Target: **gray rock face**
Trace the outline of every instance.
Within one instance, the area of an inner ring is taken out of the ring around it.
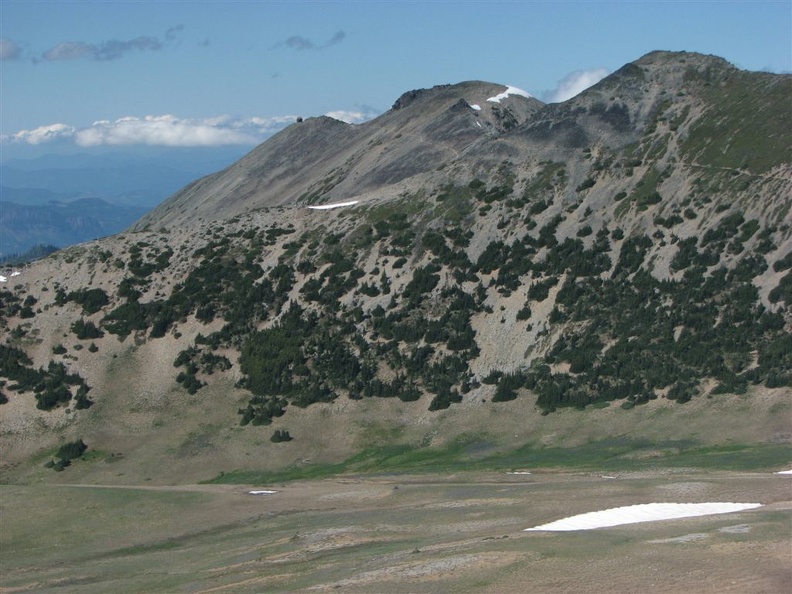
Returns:
[[[391,110],[365,124],[353,125],[322,116],[296,123],[259,146],[231,167],[188,185],[138,222],[132,230],[185,225],[235,216],[261,208],[328,203],[393,193],[396,187],[412,191],[420,187],[430,192],[445,183],[465,183],[473,174],[488,182],[503,161],[529,171],[531,162],[564,161],[572,175],[584,176],[590,164],[580,151],[592,149],[614,153],[643,152],[691,162],[703,154],[720,161],[718,165],[768,170],[790,161],[790,147],[782,134],[758,158],[750,144],[760,130],[771,138],[789,125],[777,107],[783,94],[792,93],[792,77],[742,72],[721,58],[687,53],[653,52],[625,66],[577,96],[561,104],[548,104],[516,94],[494,101],[505,90],[503,85],[474,81],[409,91],[396,100]],[[741,103],[732,98],[744,90],[747,98]]]

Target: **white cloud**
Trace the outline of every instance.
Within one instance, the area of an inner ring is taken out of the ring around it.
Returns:
[[[75,128],[61,123],[57,123],[51,125],[38,127],[32,130],[22,130],[11,136],[10,141],[34,145],[38,145],[60,139],[71,138],[75,135]]]
[[[22,50],[18,44],[12,40],[7,38],[0,38],[0,60],[14,60],[20,58]]]
[[[99,61],[107,61],[119,59],[125,54],[133,50],[148,51],[156,51],[162,49],[162,44],[157,38],[146,36],[142,36],[128,41],[110,40],[97,45],[80,41],[74,42],[63,42],[44,52],[42,56],[45,60],[52,61],[72,60],[89,57]]]
[[[34,145],[63,140],[72,142],[81,147],[136,145],[181,147],[203,147],[233,145],[257,145],[298,119],[295,115],[241,118],[228,115],[221,115],[200,119],[187,119],[167,114],[141,117],[127,116],[113,120],[99,120],[84,128],[77,128],[61,123],[52,124],[31,130],[22,130],[12,135],[2,137],[2,141]],[[378,115],[375,110],[366,107],[356,111],[329,111],[328,116],[350,123],[360,123]]]
[[[551,103],[563,102],[573,97],[601,80],[610,73],[606,68],[597,68],[583,71],[576,71],[569,74],[560,81],[556,89],[547,95],[547,101]]]
[[[106,145],[139,145],[183,147],[235,145],[254,145],[296,120],[296,116],[288,116],[240,118],[224,115],[203,119],[185,119],[170,115],[142,117],[126,116],[113,121],[100,120],[82,129],[60,123],[44,126],[31,130],[23,130],[12,135],[3,137],[3,141],[35,145],[61,140],[69,140],[82,147]]]
[[[377,113],[370,109],[365,109],[361,111],[354,111],[342,110],[332,111],[325,114],[327,116],[351,124],[356,124],[364,122],[371,119],[377,115]]]
[[[266,136],[296,119],[294,116],[274,118],[257,118],[243,119],[221,116],[199,120],[183,119],[170,115],[148,116],[143,118],[125,117],[112,122],[96,122],[91,127],[77,131],[75,135],[75,142],[80,146],[86,147],[102,145],[144,145],[167,146],[209,146],[257,144]]]
[[[77,59],[95,54],[97,47],[83,42],[63,42],[44,52],[41,56],[46,60],[53,61]]]

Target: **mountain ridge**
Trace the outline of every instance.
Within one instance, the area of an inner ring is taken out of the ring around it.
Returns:
[[[148,225],[168,225],[170,220],[193,220],[190,216],[173,219],[173,211],[195,201],[218,204],[233,193],[235,205],[245,199],[255,198],[255,206],[243,205],[222,213],[214,206],[213,215],[239,214],[250,208],[284,205],[293,202],[312,204],[318,199],[366,193],[424,172],[427,163],[437,163],[458,153],[485,133],[485,127],[495,127],[506,117],[519,121],[524,115],[517,106],[524,102],[523,110],[531,110],[539,101],[518,96],[509,97],[503,104],[487,105],[486,100],[504,89],[504,85],[475,82],[467,82],[404,93],[394,104],[398,107],[364,124],[348,124],[326,116],[308,118],[285,129],[255,149],[235,166],[197,182],[168,200],[132,228],[140,229]],[[319,172],[306,181],[297,179],[310,167],[319,167]],[[416,118],[414,112],[431,104],[430,117]],[[216,194],[210,198],[196,193],[197,185]],[[291,171],[284,165],[296,162],[295,155],[299,155],[300,168]],[[381,146],[387,142],[391,155],[381,154]],[[239,168],[249,172],[245,179],[237,178]],[[480,113],[469,106],[477,101],[481,105]],[[457,127],[460,119],[468,119],[468,126]],[[349,146],[362,139],[366,146]],[[159,213],[171,213],[170,218]],[[471,100],[462,99],[463,93]]]
[[[204,479],[233,469],[276,470],[314,462],[336,464],[374,448],[406,447],[429,457],[466,436],[526,463],[538,449],[641,435],[695,449],[735,442],[760,447],[790,442],[784,417],[792,384],[792,255],[792,179],[786,94],[792,77],[741,72],[718,59],[691,54],[651,53],[564,104],[549,105],[517,95],[489,103],[505,86],[475,81],[402,94],[395,108],[369,123],[354,126],[323,117],[295,123],[222,172],[193,182],[126,233],[62,251],[26,269],[0,291],[2,388],[8,402],[0,406],[1,444],[10,454],[4,472],[30,479],[49,472],[28,463],[62,440],[79,438],[98,450],[124,454],[67,470],[87,479],[123,469],[127,480],[173,480],[166,470],[179,468],[179,480]],[[262,444],[262,433],[289,429],[294,441]],[[340,203],[346,205],[317,212],[306,207]],[[730,430],[706,429],[709,417]]]
[[[187,205],[207,204],[204,218],[234,216],[256,208],[354,199],[389,185],[416,178],[414,185],[433,186],[434,170],[447,161],[468,171],[498,163],[495,159],[558,158],[594,143],[617,151],[636,141],[648,126],[657,126],[657,117],[681,117],[675,126],[690,126],[714,101],[702,101],[702,88],[739,77],[742,72],[721,58],[685,53],[653,52],[625,66],[572,99],[559,104],[547,104],[513,95],[501,104],[487,101],[506,85],[473,81],[405,92],[388,112],[363,124],[351,125],[323,116],[294,124],[255,149],[234,167],[200,180],[167,200],[132,228],[138,230],[151,226],[187,223],[199,216],[187,211]],[[754,74],[782,87],[780,93],[790,89],[789,76]],[[780,146],[775,165],[789,162],[789,146]],[[679,89],[673,96],[664,88],[688,87],[693,97]],[[299,162],[302,166],[296,169],[284,169],[284,163]],[[788,117],[768,126],[775,129],[788,123]],[[382,154],[381,144],[387,142],[389,154]],[[696,148],[689,142],[688,155]],[[755,123],[748,118],[743,128]]]

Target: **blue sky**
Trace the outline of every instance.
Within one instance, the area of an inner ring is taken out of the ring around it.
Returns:
[[[476,78],[520,87],[544,101],[562,99],[653,49],[694,51],[722,56],[742,69],[792,72],[792,1],[535,1],[308,2],[224,1],[72,1],[0,0],[0,132],[5,155],[25,145],[48,150],[62,144],[86,148],[113,145],[210,146],[257,143],[294,116],[332,115],[356,122],[386,110],[403,91]]]

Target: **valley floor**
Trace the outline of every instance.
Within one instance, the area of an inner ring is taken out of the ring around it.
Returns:
[[[792,581],[790,558],[792,499],[789,475],[656,468],[620,473],[534,471],[530,474],[471,472],[449,474],[340,476],[332,479],[262,485],[107,486],[91,485],[0,485],[0,592],[385,592],[697,592],[774,593],[786,591]],[[709,501],[758,502],[763,507],[734,513],[646,523],[575,532],[524,532],[528,528],[577,514],[626,505],[659,502],[696,503]],[[251,495],[251,489],[276,493]]]

